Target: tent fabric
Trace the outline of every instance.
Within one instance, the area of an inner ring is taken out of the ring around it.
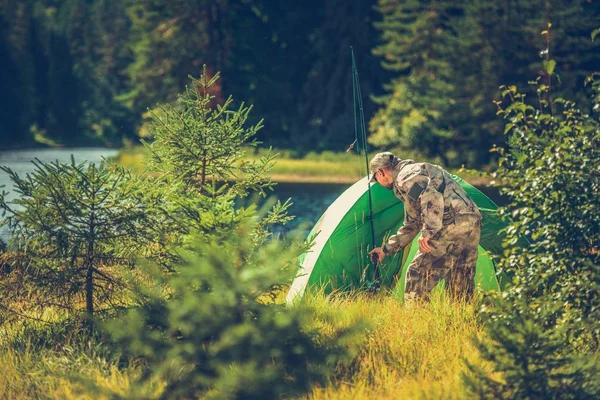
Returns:
[[[338,197],[326,210],[310,232],[307,240],[313,243],[310,250],[299,258],[300,267],[298,274],[291,286],[287,296],[288,303],[302,296],[307,288],[321,290],[326,293],[363,288],[370,283],[374,267],[370,262],[368,254],[372,247],[368,185],[368,176],[354,184]],[[484,194],[460,178],[455,175],[451,176],[462,186],[478,206],[483,216],[479,254],[476,270],[476,285],[485,290],[499,290],[503,280],[498,281],[492,256],[502,254],[500,230],[506,225],[497,211],[497,205]],[[375,246],[381,246],[387,238],[401,227],[404,219],[404,204],[389,190],[377,184],[370,186],[372,197]],[[394,297],[403,298],[406,270],[417,250],[417,236],[412,243],[394,256],[389,256],[380,264],[380,283],[382,288],[392,288]]]

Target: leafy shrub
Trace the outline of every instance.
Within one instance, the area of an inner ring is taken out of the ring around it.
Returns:
[[[600,127],[597,115],[582,112],[573,101],[552,98],[550,88],[554,67],[552,59],[544,63],[545,75],[534,82],[538,95],[537,108],[527,103],[515,86],[505,87],[503,92],[509,106],[498,110],[507,119],[506,132],[510,133],[508,149],[501,159],[498,175],[506,185],[505,193],[511,197],[513,203],[503,211],[513,218],[513,223],[507,228],[506,257],[501,263],[502,268],[515,275],[512,287],[483,312],[490,340],[480,341],[479,346],[483,355],[500,375],[489,375],[483,369],[472,367],[478,377],[469,381],[470,386],[480,397],[501,398],[598,398],[600,391],[597,353],[600,341],[600,260],[597,248],[600,242]],[[598,93],[598,83],[593,75],[588,81],[594,93]],[[524,247],[516,244],[522,235],[529,239],[531,245]],[[598,96],[594,98],[594,112],[599,111]]]
[[[287,249],[275,240],[255,250],[246,238],[255,228],[245,224],[230,233],[228,242],[196,240],[192,251],[184,251],[182,255],[185,262],[176,274],[166,276],[149,266],[149,280],[156,284],[144,290],[144,306],[130,311],[125,317],[110,325],[109,329],[127,353],[146,360],[148,368],[130,394],[148,393],[145,386],[158,379],[165,383],[159,398],[230,398],[261,399],[296,396],[308,392],[312,383],[324,382],[330,370],[348,355],[348,350],[343,345],[356,328],[350,327],[330,336],[319,335],[316,328],[306,328],[313,315],[312,311],[307,305],[288,308],[274,302],[281,284],[292,280],[296,268],[295,261],[299,250],[292,247]]]

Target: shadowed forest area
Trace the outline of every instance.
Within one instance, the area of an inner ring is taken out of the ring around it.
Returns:
[[[445,166],[479,168],[496,156],[487,150],[504,142],[502,119],[495,118],[500,85],[526,86],[543,68],[544,52],[549,51],[556,63],[554,87],[560,95],[577,100],[585,108],[591,106],[582,80],[600,63],[598,44],[589,39],[600,17],[600,4],[592,0],[426,1],[369,0],[349,1],[196,0],[192,1],[50,0],[29,1],[3,0],[0,4],[0,74],[3,90],[0,136],[3,148],[42,145],[104,145],[116,147],[137,142],[137,137],[147,135],[144,123],[147,110],[159,103],[174,102],[189,80],[188,75],[198,78],[205,63],[209,74],[221,73],[219,84],[212,89],[219,103],[229,95],[254,107],[250,119],[254,122],[264,118],[264,127],[256,136],[268,146],[293,149],[301,155],[313,151],[344,151],[353,138],[352,89],[350,82],[350,45],[355,49],[372,146],[398,149],[438,160]],[[545,36],[539,34],[550,20],[553,25],[549,48]]]

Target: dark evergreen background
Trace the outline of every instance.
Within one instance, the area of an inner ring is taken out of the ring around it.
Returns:
[[[145,111],[158,103],[173,102],[189,81],[188,74],[198,78],[205,63],[211,75],[220,70],[223,77],[214,92],[221,100],[231,94],[236,100],[254,104],[253,119],[265,118],[265,127],[258,136],[269,145],[301,151],[344,150],[353,139],[352,90],[350,75],[350,45],[355,49],[361,80],[372,144],[378,147],[397,148],[441,158],[444,163],[480,166],[490,162],[489,147],[503,141],[503,122],[496,114],[500,84],[525,86],[543,68],[540,54],[546,47],[546,36],[540,33],[552,22],[550,52],[557,65],[559,92],[586,105],[583,78],[600,65],[599,39],[593,42],[589,34],[600,25],[600,1],[592,0],[435,0],[185,0],[0,0],[0,82],[3,92],[0,101],[0,146],[7,148],[32,146],[41,142],[68,145],[118,145],[136,141]]]

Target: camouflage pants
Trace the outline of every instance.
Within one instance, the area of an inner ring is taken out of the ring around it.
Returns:
[[[478,253],[478,247],[480,236],[481,219],[479,215],[469,214],[457,215],[454,223],[446,226],[428,241],[433,250],[428,253],[423,253],[419,250],[408,268],[405,294],[405,298],[428,296],[433,288],[441,279],[445,279],[447,291],[453,295],[463,297],[470,298],[474,291],[474,276]]]

